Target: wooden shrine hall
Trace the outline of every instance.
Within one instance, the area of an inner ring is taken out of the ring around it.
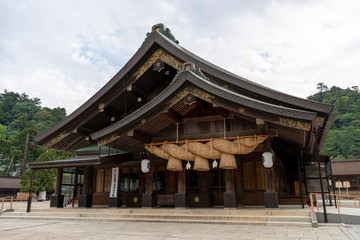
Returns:
[[[334,118],[333,106],[294,97],[260,85],[238,76],[210,63],[182,47],[169,30],[162,24],[156,24],[152,29],[137,52],[110,81],[78,109],[56,125],[35,137],[35,141],[47,149],[51,148],[76,153],[76,158],[42,163],[30,163],[30,169],[57,168],[56,190],[51,199],[51,206],[63,208],[67,192],[66,187],[73,186],[72,199],[78,198],[80,207],[106,206],[111,207],[201,207],[222,206],[226,208],[258,205],[268,207],[277,207],[281,204],[304,204],[308,192],[305,169],[306,158],[312,159],[321,149]],[[75,183],[68,184],[70,174],[76,174]]]

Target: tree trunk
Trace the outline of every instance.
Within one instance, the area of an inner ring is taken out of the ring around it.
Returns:
[[[29,132],[27,132],[25,147],[24,152],[24,157],[22,166],[21,170],[21,174],[23,174],[25,172],[26,168],[27,159],[28,153],[29,137]]]
[[[16,155],[13,155],[11,159],[6,172],[5,175],[6,177],[8,175],[11,168],[12,163],[13,165],[14,156]]]

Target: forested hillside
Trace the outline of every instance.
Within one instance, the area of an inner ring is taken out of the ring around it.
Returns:
[[[52,158],[60,158],[69,155],[56,151],[45,152],[41,147],[34,144],[33,139],[34,136],[47,129],[63,119],[66,115],[65,109],[59,107],[53,109],[41,106],[40,98],[31,98],[24,93],[21,94],[4,90],[4,92],[0,94],[0,175],[20,174],[21,166],[23,161],[26,138],[27,133],[29,132],[29,140],[28,162],[41,161],[45,161],[42,159],[47,159],[45,155],[51,155]],[[40,154],[43,156],[39,158]]]
[[[336,159],[352,159],[360,155],[360,96],[359,87],[355,86],[346,89],[342,89],[334,86],[329,89],[324,83],[319,83],[317,89],[320,91],[307,99],[335,105],[334,111],[337,115],[331,129],[328,134],[327,138],[321,153],[331,155]]]

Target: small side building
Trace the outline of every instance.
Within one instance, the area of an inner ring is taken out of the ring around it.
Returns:
[[[340,188],[336,188],[336,182],[342,183],[341,184],[342,188],[341,186],[340,190],[342,194],[346,193],[346,188],[348,188],[349,195],[350,194],[359,195],[360,193],[360,158],[356,159],[333,160],[331,160],[332,177],[333,181],[333,183],[332,184],[338,194]],[[346,184],[350,184],[349,188]]]
[[[7,176],[0,176],[0,199],[1,197],[12,196],[16,196],[17,194],[17,192],[19,192],[21,187],[20,183],[20,179],[19,177]]]

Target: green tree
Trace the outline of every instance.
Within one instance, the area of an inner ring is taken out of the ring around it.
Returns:
[[[56,177],[56,169],[42,169],[40,170],[35,170],[33,178],[33,191],[35,192],[44,191],[51,192],[54,190],[54,186]],[[44,162],[61,159],[66,158],[73,156],[73,154],[50,149],[43,153],[37,158],[35,162]],[[31,170],[27,170],[20,176],[21,191],[26,192],[30,191],[30,184]]]
[[[53,109],[45,107],[43,109],[40,105],[41,103],[39,98],[30,98],[27,94],[23,93],[21,94],[5,90],[4,93],[0,93],[0,144],[0,174],[7,175],[11,173],[18,172],[22,164],[23,160],[25,145],[25,141],[27,132],[30,132],[30,139],[28,155],[28,162],[34,161],[44,150],[33,142],[33,137],[51,127],[61,120],[66,116],[66,112],[64,108],[60,108],[58,107]]]
[[[360,95],[359,88],[355,86],[346,89],[342,89],[334,86],[326,90],[324,83],[319,83],[317,88],[319,92],[307,98],[310,100],[317,101],[334,105],[334,111],[336,114],[336,118],[329,132],[321,153],[324,154],[331,155],[336,159],[350,159],[360,155]]]
[[[327,86],[322,82],[317,84],[317,88],[320,92],[327,91],[329,90]]]

